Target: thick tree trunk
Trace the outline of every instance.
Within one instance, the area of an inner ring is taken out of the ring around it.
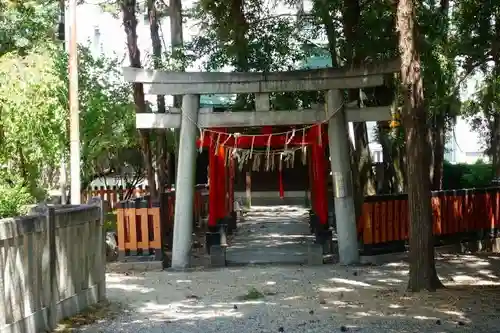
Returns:
[[[166,185],[169,185],[168,172],[167,134],[165,129],[157,130],[156,151],[156,162],[158,177],[158,189],[160,193],[164,191]],[[153,65],[155,69],[160,69],[162,62],[162,48],[159,30],[160,26],[155,0],[147,0],[147,6],[150,31],[150,35],[153,51]],[[158,113],[166,113],[166,108],[165,97],[162,95],[157,95],[157,101]]]
[[[430,157],[430,147],[427,126],[427,115],[425,109],[423,83],[420,56],[417,43],[418,37],[418,29],[415,10],[414,0],[399,0],[397,8],[397,29],[399,33],[399,48],[401,56],[401,71],[402,85],[405,101],[403,123],[405,127],[408,185],[408,199],[410,222],[410,230],[409,241],[410,249],[409,254],[410,268],[408,290],[413,291],[427,290],[433,291],[442,286],[437,275],[435,267],[433,230],[430,190],[431,186],[429,177]]]
[[[137,42],[137,22],[135,10],[136,10],[136,0],[121,0],[120,3],[123,15],[123,22],[124,28],[127,38],[127,44],[130,62],[131,67],[141,68],[141,64],[140,51]],[[145,166],[148,183],[150,189],[150,193],[153,198],[157,198],[157,190],[155,177],[155,173],[152,162],[152,157],[150,143],[150,135],[148,131],[139,131],[141,148]],[[144,94],[143,85],[139,83],[133,83],[133,95],[136,113],[144,113],[147,111]]]

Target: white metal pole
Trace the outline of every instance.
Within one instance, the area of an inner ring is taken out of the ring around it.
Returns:
[[[81,193],[80,150],[79,106],[78,95],[78,66],[76,20],[77,0],[69,0],[69,12],[71,20],[70,27],[69,50],[69,96],[70,118],[70,167],[71,189],[71,204],[78,205],[81,201]]]

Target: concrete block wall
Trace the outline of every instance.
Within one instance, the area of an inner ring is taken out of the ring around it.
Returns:
[[[102,202],[98,199],[91,199],[87,205],[50,207],[43,205],[35,207],[30,215],[21,217],[0,220],[0,333],[16,333],[52,331],[60,320],[78,313],[93,304],[105,299],[105,250]]]

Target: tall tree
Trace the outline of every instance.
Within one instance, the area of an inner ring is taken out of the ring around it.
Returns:
[[[162,44],[159,31],[160,31],[159,14],[156,7],[156,0],[147,0],[147,9],[150,31],[150,35],[153,51],[153,65],[155,69],[161,69],[162,65]],[[163,192],[165,187],[170,181],[168,175],[168,171],[169,165],[168,161],[167,140],[167,134],[165,128],[157,131],[156,140],[156,164],[158,176],[158,191]],[[166,111],[165,95],[157,95],[157,113],[165,113]]]
[[[135,0],[120,0],[120,5],[123,17],[123,24],[127,39],[127,45],[130,63],[130,67],[141,68],[141,63],[140,52],[137,41],[137,25],[136,10],[137,4]],[[150,135],[149,131],[145,130],[140,130],[139,132],[141,149],[143,156],[150,193],[153,198],[157,198],[157,191],[155,175],[155,171],[152,162]],[[147,108],[145,100],[144,91],[142,83],[133,83],[133,96],[136,113],[143,113],[147,112]]]
[[[396,27],[399,34],[399,49],[401,57],[401,76],[404,101],[403,123],[406,131],[406,142],[409,214],[410,218],[409,253],[410,268],[408,290],[413,291],[427,290],[433,291],[442,286],[437,275],[435,266],[432,215],[430,191],[431,187],[429,175],[430,159],[429,153],[430,147],[427,125],[427,115],[425,107],[424,91],[419,43],[419,28],[416,16],[415,0],[399,0],[397,7],[397,20]]]
[[[183,25],[182,0],[169,0],[169,10],[168,8],[170,23],[171,51],[171,54],[173,69],[177,71],[185,71],[186,67],[186,60],[184,50]],[[182,108],[182,96],[174,96],[174,106],[178,108]],[[175,141],[179,143],[180,133],[180,129],[175,129]],[[178,155],[178,145],[176,145],[175,150],[176,167],[177,169]]]
[[[439,108],[434,111],[433,120],[430,127],[431,129],[432,161],[431,168],[431,188],[434,190],[441,190],[442,186],[444,159],[446,132],[446,124],[447,118],[450,114],[451,110],[451,102],[446,103],[449,99],[447,95],[446,95],[444,103],[441,103]],[[447,43],[448,45],[449,11],[449,0],[441,0],[438,12],[439,25],[442,29],[440,35],[441,43],[444,47],[445,52],[448,52]],[[444,79],[444,85],[449,84],[453,84],[455,82]],[[448,93],[448,89],[444,89],[445,94]],[[454,70],[451,74],[455,74]],[[442,76],[446,76],[444,72]]]

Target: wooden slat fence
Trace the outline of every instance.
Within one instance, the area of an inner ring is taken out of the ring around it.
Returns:
[[[123,201],[128,194],[131,200],[132,199],[138,198],[148,194],[149,194],[149,190],[148,186],[139,186],[132,188],[128,188],[121,186],[101,186],[99,187],[95,186],[82,192],[82,202],[86,202],[89,198],[94,197],[98,197],[105,201],[109,202],[111,208],[116,208],[116,205],[119,201]]]
[[[432,192],[433,228],[434,234],[440,241],[451,238],[465,240],[480,237],[488,237],[495,236],[500,228],[500,188],[489,188],[485,189],[473,189],[438,191]],[[364,247],[369,248],[373,246],[382,246],[397,242],[404,242],[408,240],[409,225],[408,206],[408,195],[380,195],[376,196],[366,197],[362,209],[362,214],[358,222],[358,236]]]
[[[102,203],[100,199],[96,198],[90,200],[88,205],[73,206],[69,205],[54,207],[43,205],[35,207],[30,215],[14,218],[0,219],[0,333],[32,332],[52,332],[60,320],[83,311],[89,306],[105,300],[105,266],[106,262]]]
[[[149,259],[163,261],[165,251],[171,248],[173,232],[175,199],[175,191],[173,190],[160,194],[159,200],[151,200],[150,196],[145,196],[131,200],[118,202],[116,206],[117,218],[117,231],[119,255],[118,259],[121,261],[132,260],[145,260]],[[208,215],[208,193],[205,185],[197,185],[196,187],[193,211],[194,222],[198,223]]]

